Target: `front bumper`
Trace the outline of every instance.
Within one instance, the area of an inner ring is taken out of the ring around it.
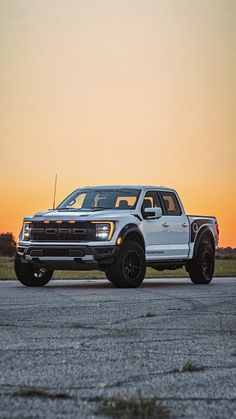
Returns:
[[[19,245],[17,251],[21,258],[23,263],[32,263],[38,266],[47,267],[51,269],[70,270],[83,270],[102,269],[113,263],[114,259],[119,254],[119,246],[113,245],[88,246],[84,245],[72,246],[66,244],[62,245],[38,245],[40,244],[34,245],[30,244],[29,246]]]

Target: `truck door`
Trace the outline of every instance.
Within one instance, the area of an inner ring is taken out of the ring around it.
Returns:
[[[161,207],[163,212],[164,210],[163,205],[161,200],[156,191],[148,191],[145,195],[141,208],[141,211],[143,219],[143,234],[145,239],[146,247],[146,260],[160,260],[169,258],[169,229],[167,224],[169,217],[164,214],[160,219],[149,219],[145,217],[144,209],[147,208]]]
[[[189,249],[189,221],[186,215],[182,210],[177,197],[174,192],[161,191],[159,193],[162,199],[163,204],[169,230],[169,254],[171,257],[171,259],[183,259],[188,257]]]

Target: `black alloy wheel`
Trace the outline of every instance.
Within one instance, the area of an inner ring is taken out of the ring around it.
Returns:
[[[123,265],[124,272],[128,281],[134,281],[138,279],[142,270],[142,260],[140,254],[135,250],[129,250],[126,254]]]
[[[208,279],[211,278],[214,270],[214,261],[212,257],[212,252],[207,249],[206,249],[204,253],[203,252],[202,265],[202,269],[203,275],[206,280],[210,280]]]
[[[139,286],[142,282],[145,276],[146,269],[146,265],[145,254],[143,247],[138,243],[134,241],[130,241],[126,240],[123,244],[120,252],[114,263],[106,271],[106,275],[108,280],[115,286],[121,288],[134,288]]]
[[[47,270],[46,268],[42,267],[37,267],[33,264],[28,262],[25,262],[19,254],[16,254],[15,259],[14,268],[15,266],[15,272],[18,279],[22,284],[26,286],[37,287],[41,287],[47,284],[50,280],[53,274],[53,270]]]
[[[215,261],[214,254],[214,249],[210,243],[200,243],[197,253],[196,259],[190,261],[187,265],[187,270],[191,279],[193,283],[198,284],[209,284],[213,278],[214,272]]]

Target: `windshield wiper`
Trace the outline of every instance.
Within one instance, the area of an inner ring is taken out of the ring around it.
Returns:
[[[66,207],[64,208],[58,208],[55,210],[60,211],[68,211],[66,210],[75,211],[98,211],[114,209],[118,209],[120,208],[108,207],[103,207],[87,208],[78,208]]]
[[[94,207],[96,208],[92,208],[91,211],[96,211],[107,210],[110,209],[108,210],[112,209],[116,209],[113,207]]]
[[[56,208],[57,211],[68,211],[66,210],[73,211],[91,211],[90,209],[80,208],[76,208],[67,207],[63,208]]]

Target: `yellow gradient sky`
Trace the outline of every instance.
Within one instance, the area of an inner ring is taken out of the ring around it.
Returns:
[[[58,201],[78,186],[101,184],[147,184],[171,186],[177,189],[188,213],[218,216],[220,226],[220,246],[236,246],[236,195],[235,190],[236,162],[236,0],[9,0],[0,0],[0,189],[1,193],[0,214],[0,232],[13,231],[16,236],[20,228],[23,216],[51,207],[54,176],[58,173]]]

